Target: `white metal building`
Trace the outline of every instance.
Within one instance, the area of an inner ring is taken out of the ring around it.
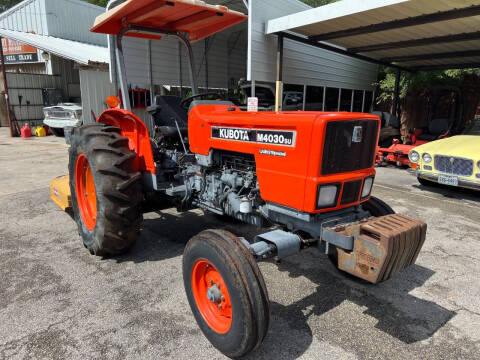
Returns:
[[[103,99],[114,91],[109,81],[108,72],[109,59],[106,38],[100,34],[90,33],[89,29],[95,18],[105,9],[80,0],[26,0],[0,14],[0,37],[37,48],[37,54],[32,61],[25,62],[19,61],[5,65],[11,117],[21,123],[40,124],[43,119],[42,109],[45,105],[44,89],[55,89],[61,93],[63,101],[82,102],[84,106],[84,112],[88,117],[92,109],[97,114],[107,107],[102,102],[98,102],[91,97],[101,95]],[[101,80],[103,87],[94,91],[85,82],[92,79]],[[1,88],[6,91],[3,82]]]
[[[197,68],[195,72],[200,88],[235,88],[241,78],[256,82],[274,83],[276,62],[276,36],[264,34],[268,20],[312,8],[299,0],[209,0],[210,4],[220,4],[249,15],[248,22],[242,23],[193,45]],[[322,110],[369,111],[373,98],[374,82],[376,81],[378,66],[371,63],[292,41],[286,40],[285,45],[284,81],[286,90],[304,91],[306,96],[306,110]],[[124,51],[128,84],[133,87],[147,87],[152,84],[159,85],[188,86],[187,59],[183,46],[173,39],[163,39],[159,41],[130,38],[124,38]],[[149,68],[150,58],[154,66]]]
[[[47,75],[59,75],[73,72],[74,76],[65,76],[74,80],[63,87],[67,96],[76,91],[81,95],[86,123],[94,119],[89,115],[92,110],[97,116],[105,107],[104,99],[118,88],[115,83],[111,84],[105,67],[109,60],[106,36],[88,32],[95,17],[106,10],[80,0],[26,0],[0,15],[0,36],[17,40],[33,46],[49,54],[47,63],[43,63]],[[275,83],[276,37],[265,33],[268,20],[310,9],[308,5],[296,0],[208,0],[213,4],[220,4],[249,15],[248,21],[194,44],[195,61],[197,66],[195,73],[199,87],[209,89],[215,88],[228,89],[236,88],[240,79],[245,79],[254,83]],[[307,45],[287,40],[285,42],[284,89],[303,92],[305,101],[304,108],[310,110],[343,110],[368,111],[373,99],[373,91],[377,73],[377,65]],[[156,41],[133,38],[125,38],[124,49],[128,84],[131,88],[149,89],[152,96],[164,86],[189,87],[186,53],[182,45],[175,40],[166,38]],[[134,111],[142,117],[146,116],[145,109],[139,108]]]

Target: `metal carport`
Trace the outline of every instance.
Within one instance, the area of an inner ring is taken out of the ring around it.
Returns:
[[[278,100],[281,95],[282,79],[283,39],[287,38],[310,45],[375,63],[395,67],[397,71],[397,77],[393,108],[396,115],[398,100],[398,84],[401,71],[421,71],[480,67],[480,0],[467,1],[457,0],[441,1],[419,0],[343,0],[338,2],[269,20],[266,25],[265,34],[278,34],[277,69],[277,109],[280,105]]]

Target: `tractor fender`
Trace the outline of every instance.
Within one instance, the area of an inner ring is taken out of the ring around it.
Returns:
[[[148,129],[147,128],[143,121],[130,111],[115,108],[104,110],[98,118],[97,122],[106,124],[117,127],[121,129],[121,135],[129,139],[128,146],[136,154],[135,163],[136,168],[140,171],[155,174],[155,167]]]

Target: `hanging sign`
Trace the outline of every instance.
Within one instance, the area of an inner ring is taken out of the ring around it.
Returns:
[[[6,64],[19,63],[39,62],[38,56],[37,49],[29,45],[24,44],[14,40],[2,38],[2,44],[4,55],[4,59]]]

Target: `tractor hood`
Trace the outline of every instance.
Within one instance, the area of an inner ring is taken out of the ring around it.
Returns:
[[[246,20],[247,16],[239,12],[231,10],[222,5],[211,5],[199,0],[171,0],[167,1],[155,0],[127,0],[127,1],[98,16],[91,30],[92,32],[116,35],[124,28],[130,25],[158,29],[189,34],[190,42],[196,42]],[[159,39],[158,35],[128,31],[126,36],[155,39]]]
[[[434,141],[415,147],[415,151],[420,153],[429,152],[432,156],[437,154],[468,158],[477,158],[480,153],[480,136],[472,135],[459,135],[452,137]]]

